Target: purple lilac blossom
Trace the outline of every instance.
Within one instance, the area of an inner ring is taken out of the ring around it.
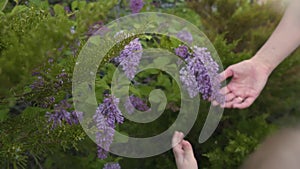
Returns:
[[[185,30],[183,30],[177,33],[177,38],[178,38],[183,41],[188,43],[192,43],[193,42],[193,38],[191,33]]]
[[[57,81],[54,83],[54,87],[57,88],[59,88],[63,86],[64,82],[67,82],[71,79],[68,79],[68,75],[63,68],[62,73],[58,74],[56,77]]]
[[[120,167],[119,163],[107,163],[105,164],[103,169],[121,169],[121,165]]]
[[[41,74],[38,69],[34,69],[32,73],[32,76],[36,76],[41,75]]]
[[[55,97],[51,96],[49,97],[44,98],[44,102],[41,106],[41,107],[46,108],[50,107],[55,101]]]
[[[179,56],[183,59],[186,59],[189,55],[188,47],[184,45],[180,45],[179,47],[175,48],[175,54]]]
[[[36,77],[39,78],[31,84],[30,87],[32,89],[42,88],[44,86],[45,82],[43,77],[41,76]]]
[[[206,49],[208,48],[202,48],[195,46],[193,49],[193,57],[190,57],[185,60],[187,63],[186,67],[183,67],[180,71],[180,78],[184,85],[186,87],[191,98],[195,97],[198,93],[201,93],[204,100],[210,99],[219,100],[223,97],[219,94],[219,90],[221,86],[217,78],[219,69],[218,65],[212,58],[210,52]]]
[[[133,14],[134,13],[139,13],[142,8],[143,8],[144,4],[143,0],[130,0],[130,8]]]
[[[64,11],[68,14],[72,12],[69,6],[65,6],[64,9]]]
[[[104,99],[102,104],[99,105],[93,118],[96,124],[97,129],[99,130],[96,134],[96,142],[98,146],[98,150],[97,154],[98,158],[102,159],[106,158],[109,150],[109,148],[113,140],[114,133],[115,123],[119,123],[119,124],[123,123],[124,119],[124,118],[121,112],[118,107],[119,101],[119,99],[111,95],[106,95]]]
[[[49,58],[48,61],[49,64],[51,64],[55,61],[54,60],[53,58]]]
[[[121,51],[119,56],[113,60],[121,65],[124,72],[128,79],[132,80],[133,79],[135,75],[142,56],[142,46],[138,38],[136,38],[127,45],[125,46],[124,50]]]
[[[140,111],[148,111],[149,109],[148,105],[140,98],[133,95],[132,95],[128,97],[124,105],[125,108],[128,114],[132,114],[134,111],[136,109]]]
[[[81,112],[77,112],[73,111],[71,114],[68,110],[69,109],[72,107],[66,100],[62,100],[59,104],[55,104],[54,107],[54,113],[46,112],[46,115],[45,115],[48,120],[47,121],[50,125],[51,123],[51,128],[53,129],[59,126],[62,126],[62,123],[65,122],[70,125],[77,124],[79,123],[79,117],[82,118],[83,113]]]
[[[200,92],[204,92],[204,99],[208,99],[209,98],[217,101],[220,103],[222,103],[224,101],[224,97],[219,93],[220,87],[221,89],[221,84],[218,79],[218,76],[219,66],[213,59],[210,52],[209,52],[207,48],[203,48],[197,47],[195,46],[193,49],[194,53],[194,57],[198,57],[200,59],[204,66],[206,70],[207,74],[203,81],[204,81],[208,78],[210,89],[206,94],[205,92],[206,90],[204,89],[204,91],[201,91],[201,89],[205,88],[205,87],[200,88]],[[207,85],[203,85],[201,86],[205,86]]]
[[[191,71],[189,67],[184,67],[180,70],[179,74],[180,72],[180,79],[182,82],[184,86],[187,90],[190,97],[193,98],[199,93],[195,75],[193,74],[195,73]]]

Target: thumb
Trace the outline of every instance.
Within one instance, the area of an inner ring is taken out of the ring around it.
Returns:
[[[187,158],[187,159],[191,159],[195,157],[194,156],[193,149],[191,145],[188,141],[184,140],[182,142],[182,148],[184,151],[184,153]]]

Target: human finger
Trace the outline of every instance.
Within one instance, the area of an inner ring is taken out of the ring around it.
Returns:
[[[191,145],[188,141],[184,140],[182,142],[182,148],[184,152],[184,154],[187,159],[194,158],[194,154],[193,149]]]
[[[233,76],[233,71],[231,66],[229,67],[224,71],[220,73],[218,77],[220,82],[221,82],[232,76]]]
[[[238,104],[243,102],[243,98],[239,97],[235,97],[235,98],[228,102],[224,102],[226,103],[220,106],[223,108],[233,108],[233,107],[234,104]]]
[[[232,105],[233,107],[234,108],[243,109],[248,107],[253,103],[255,99],[253,97],[250,97],[246,98],[243,102],[239,103],[236,103]]]

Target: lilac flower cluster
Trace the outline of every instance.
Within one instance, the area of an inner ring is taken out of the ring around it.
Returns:
[[[64,11],[68,14],[72,12],[69,6],[65,6],[64,9]]]
[[[138,38],[136,38],[127,45],[125,46],[124,50],[121,51],[119,56],[116,58],[115,57],[115,62],[120,63],[124,72],[128,79],[132,80],[133,79],[135,75],[142,56],[142,51],[143,49],[141,44]]]
[[[98,131],[96,134],[96,142],[98,146],[98,152],[97,154],[99,159],[105,159],[107,156],[109,148],[113,140],[114,133],[115,123],[119,123],[119,124],[123,123],[124,119],[124,118],[121,112],[118,107],[119,101],[119,99],[111,95],[106,95],[104,99],[102,104],[99,105],[93,118],[96,124]]]
[[[55,104],[54,107],[54,113],[46,112],[46,115],[45,115],[48,120],[47,121],[50,125],[51,123],[51,128],[53,129],[59,126],[62,126],[63,122],[65,122],[70,125],[77,124],[79,124],[79,121],[82,120],[83,114],[82,112],[73,111],[71,112],[67,111],[72,107],[66,100],[62,100],[59,104]]]
[[[38,76],[37,78],[38,79],[34,81],[30,86],[31,89],[35,89],[42,88],[44,86],[45,82],[43,77],[42,76]]]
[[[119,163],[107,163],[105,164],[103,169],[121,169],[121,165],[120,167]]]
[[[177,38],[178,38],[183,41],[188,43],[192,43],[193,42],[193,38],[191,33],[185,30],[183,30],[177,33]]]
[[[46,108],[50,107],[55,101],[55,97],[51,96],[49,97],[44,98],[44,102],[42,103],[41,107]]]
[[[175,48],[175,54],[179,56],[183,59],[186,59],[189,55],[188,47],[184,45],[180,45],[179,47]]]
[[[144,4],[143,0],[130,0],[130,8],[133,14],[134,13],[139,13],[142,8],[143,8]]]
[[[202,48],[195,46],[193,49],[193,57],[187,57],[185,60],[187,63],[186,67],[183,67],[180,71],[180,78],[184,85],[186,87],[191,98],[195,97],[198,93],[202,93],[202,98],[206,100],[210,98],[210,99],[217,100],[222,100],[222,98],[220,94],[219,93],[220,87],[221,87],[217,77],[218,75],[219,68],[217,63],[215,62],[211,56],[210,52],[206,48]]]
[[[147,104],[141,99],[140,98],[133,95],[132,95],[128,97],[124,105],[125,108],[128,114],[132,114],[134,111],[136,109],[140,111],[149,111],[149,108]]]
[[[54,84],[54,86],[55,88],[59,88],[63,86],[64,82],[67,82],[71,79],[68,78],[68,74],[66,73],[64,69],[63,68],[62,73],[58,74],[56,77],[57,80]]]

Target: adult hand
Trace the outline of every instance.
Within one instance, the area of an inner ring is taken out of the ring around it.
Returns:
[[[253,59],[249,59],[251,60],[246,60],[236,64],[229,66],[225,71],[220,74],[221,82],[228,78],[232,77],[231,81],[224,87],[219,92],[225,96],[225,102],[221,106],[225,108],[236,108],[243,109],[248,107],[254,102],[261,92],[266,84],[271,71],[268,66],[263,63],[257,61]]]
[[[176,163],[178,169],[198,169],[197,162],[194,156],[193,150],[191,145],[188,141],[184,140],[183,139],[184,135],[182,132],[178,132],[176,131],[173,136],[172,140],[173,152],[175,157]]]

